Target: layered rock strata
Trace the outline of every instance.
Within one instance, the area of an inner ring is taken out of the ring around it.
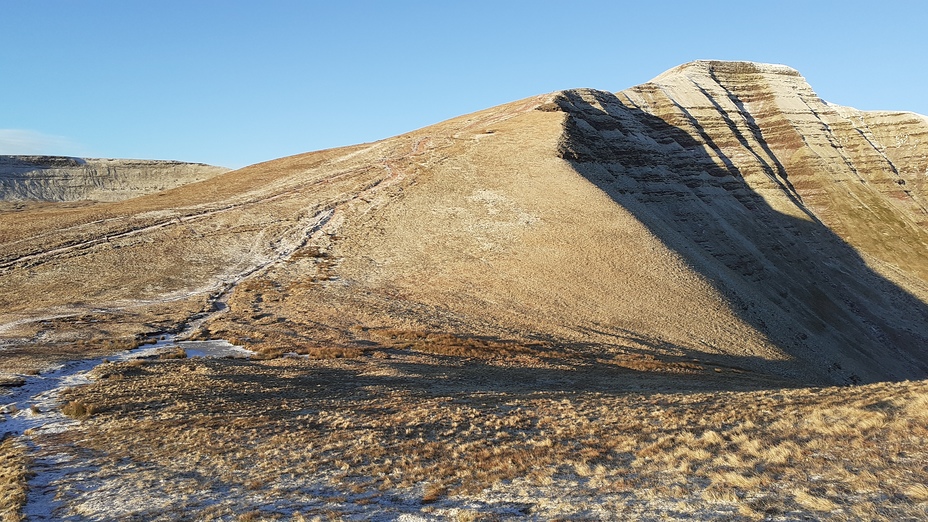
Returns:
[[[76,201],[80,200],[117,201],[172,188],[193,182],[205,180],[229,170],[225,168],[198,163],[155,160],[92,159],[52,156],[0,156],[0,200],[11,201]]]
[[[568,91],[556,95],[556,105],[567,114],[562,153],[583,174],[628,209],[710,281],[747,320],[795,358],[811,360],[853,382],[871,373],[864,369],[880,367],[897,378],[924,375],[928,370],[925,358],[926,290],[928,239],[924,193],[928,130],[925,117],[908,113],[869,113],[823,103],[796,70],[777,65],[704,61],[679,66],[648,83],[616,94],[590,90]]]

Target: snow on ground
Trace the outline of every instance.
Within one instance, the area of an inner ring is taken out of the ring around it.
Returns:
[[[193,341],[176,341],[174,336],[167,336],[158,342],[120,353],[110,357],[71,361],[57,366],[39,375],[22,375],[25,384],[11,390],[7,395],[0,397],[0,432],[5,436],[10,435],[23,437],[34,457],[27,501],[22,512],[28,520],[58,520],[56,494],[61,484],[70,484],[68,476],[93,471],[73,464],[69,455],[44,453],[36,442],[36,436],[62,433],[79,422],[61,413],[61,394],[65,389],[90,383],[89,373],[105,360],[120,361],[153,357],[174,347],[184,348],[188,357],[228,357],[247,358],[255,353],[242,347],[233,345],[223,340]]]

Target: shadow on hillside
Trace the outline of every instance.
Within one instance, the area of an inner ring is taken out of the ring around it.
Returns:
[[[695,131],[691,134],[635,107],[627,107],[612,93],[582,90],[564,92],[555,103],[568,115],[561,144],[561,154],[580,173],[632,213],[661,240],[710,281],[737,314],[792,357],[793,375],[813,375],[825,382],[846,383],[925,378],[928,374],[928,305],[868,268],[860,255],[805,208],[798,193],[789,182],[786,168],[766,145],[756,151],[723,109],[717,107],[728,131],[734,134],[747,157],[754,158],[770,181],[806,218],[801,219],[776,211],[748,185],[732,158],[726,157],[700,123],[682,107],[678,107],[684,119]],[[764,143],[760,128],[753,122],[751,138]],[[705,150],[712,149],[722,162],[720,166]]]
[[[276,420],[294,420],[296,416],[319,411],[354,411],[370,413],[378,402],[385,401],[396,407],[408,406],[404,401],[392,402],[397,395],[418,400],[450,400],[490,406],[535,400],[590,398],[631,394],[646,397],[683,394],[696,397],[707,392],[777,390],[802,387],[802,383],[763,376],[748,370],[711,363],[694,363],[690,360],[660,360],[661,367],[636,369],[609,364],[592,356],[585,360],[572,355],[563,357],[564,367],[535,367],[505,364],[500,358],[492,360],[400,351],[393,351],[396,358],[372,362],[370,358],[299,362],[283,371],[276,365],[269,366],[240,359],[204,359],[194,363],[208,368],[210,388],[206,390],[197,385],[164,387],[151,380],[144,388],[123,387],[103,388],[109,399],[119,405],[114,411],[156,411],[177,403],[192,405],[191,412],[207,416],[233,415],[237,418],[250,415]],[[150,374],[150,367],[121,369],[115,382]],[[189,364],[184,361],[168,361],[165,369]],[[667,398],[665,404],[672,404],[675,399]]]

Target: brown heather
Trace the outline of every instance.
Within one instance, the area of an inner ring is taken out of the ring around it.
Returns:
[[[472,359],[458,359],[399,350],[384,358],[320,361],[285,359],[252,363],[228,360],[152,361],[141,375],[125,364],[107,366],[108,378],[70,392],[71,399],[101,406],[102,411],[53,443],[55,450],[75,455],[97,470],[80,480],[107,488],[114,480],[140,483],[162,480],[170,485],[166,493],[191,502],[185,508],[215,515],[246,512],[251,498],[282,495],[301,506],[302,515],[348,517],[353,513],[394,512],[389,499],[409,499],[430,507],[436,515],[455,516],[467,505],[508,501],[523,506],[525,515],[541,519],[589,512],[593,517],[648,519],[652,516],[710,518],[722,513],[743,520],[811,517],[819,520],[912,519],[928,516],[928,468],[928,384],[921,382],[888,383],[846,388],[785,388],[714,392],[716,372],[659,379],[624,369],[584,373],[580,369],[516,371]],[[233,493],[207,501],[195,493],[205,488]],[[86,494],[74,489],[66,500],[80,506]],[[596,380],[602,387],[584,386],[584,380]],[[276,517],[286,519],[286,511],[268,511]]]

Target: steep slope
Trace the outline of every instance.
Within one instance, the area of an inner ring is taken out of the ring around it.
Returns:
[[[465,350],[469,344],[543,342],[568,358],[592,353],[611,361],[646,354],[667,357],[700,357],[712,352],[728,365],[780,369],[790,357],[738,317],[714,288],[632,214],[578,174],[559,154],[566,115],[536,110],[552,98],[545,97],[451,121],[424,130],[414,138],[426,145],[425,153],[392,164],[412,182],[385,196],[393,199],[379,208],[345,208],[323,231],[313,258],[277,267],[239,287],[229,301],[230,311],[211,325],[212,335],[227,336],[285,351],[335,345],[349,347],[421,345],[428,350]],[[434,335],[451,333],[457,340]],[[438,347],[441,342],[462,346]],[[781,370],[794,376],[802,371]]]
[[[867,128],[859,128],[818,99],[798,73],[786,67],[742,63],[696,62],[665,73],[652,82],[615,95],[596,91],[564,92],[556,104],[570,115],[563,150],[576,168],[627,208],[701,273],[709,278],[741,317],[790,354],[853,381],[873,378],[873,369],[898,378],[925,373],[925,271],[928,240],[918,184],[924,159],[914,146],[897,168]],[[911,125],[907,130],[915,144],[926,136],[926,126]]]
[[[94,159],[48,156],[0,156],[0,201],[72,201],[83,200],[116,201],[173,188],[187,183],[204,180],[230,170],[225,168],[203,164],[172,161],[108,159]]]
[[[928,372],[928,308],[923,141],[928,135],[924,118],[905,114],[863,113],[824,104],[796,72],[783,66],[695,61],[620,94],[580,89],[535,97],[455,119],[377,143],[307,154],[260,164],[166,192],[117,203],[62,207],[41,205],[5,213],[0,238],[0,331],[9,343],[62,343],[108,335],[129,335],[179,327],[195,314],[214,310],[198,335],[229,338],[269,354],[352,355],[395,348],[483,358],[504,357],[498,364],[577,368],[602,364],[679,375],[720,374],[724,380],[746,370],[760,384],[762,373],[810,382],[853,382],[924,377]]]
[[[928,164],[928,120],[921,116],[901,113],[866,113],[823,103],[796,71],[786,67],[761,64],[720,62],[694,62],[669,71],[647,84],[619,93],[624,107],[658,117],[669,126],[662,133],[691,152],[687,155],[664,154],[659,163],[674,173],[665,177],[689,185],[690,218],[674,219],[674,232],[689,238],[686,246],[671,238],[695,263],[713,259],[761,292],[774,308],[751,322],[762,327],[782,309],[790,316],[786,325],[765,328],[778,345],[805,344],[812,352],[828,344],[821,336],[835,337],[828,352],[860,360],[854,368],[881,367],[897,377],[918,375],[926,371],[924,350],[928,271],[928,213],[924,204],[925,171]],[[719,211],[719,188],[743,201],[730,212]],[[682,211],[672,197],[656,202],[664,219]],[[709,277],[725,286],[727,276],[708,268]],[[686,173],[701,170],[703,179],[686,181]],[[602,185],[613,194],[617,186],[607,182]],[[847,366],[849,361],[838,359],[833,364]],[[754,306],[754,298],[746,298],[747,306]]]
[[[819,98],[798,72],[788,67],[749,63],[700,61],[680,66],[643,85],[621,93],[629,105],[656,116],[689,134],[719,166],[737,171],[750,187],[776,205],[774,194],[787,190],[834,232],[864,254],[872,256],[928,281],[924,250],[928,220],[926,185],[928,168],[928,118],[910,113],[863,112],[828,104]],[[879,223],[879,227],[860,226],[862,222]],[[796,214],[788,204],[781,211]]]

